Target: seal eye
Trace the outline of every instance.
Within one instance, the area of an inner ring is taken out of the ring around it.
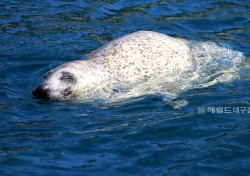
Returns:
[[[68,72],[60,72],[62,73],[62,77],[61,75],[60,80],[72,83],[76,83],[76,79],[73,74],[72,74]]]

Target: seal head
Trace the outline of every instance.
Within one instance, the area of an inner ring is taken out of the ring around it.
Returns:
[[[87,61],[86,64],[77,62],[76,60],[75,62],[70,62],[63,65],[47,72],[42,79],[42,80],[37,88],[33,90],[32,94],[36,97],[39,98],[47,98],[63,100],[68,99],[73,99],[77,98],[76,96],[80,94],[88,94],[89,90],[89,86],[93,86],[92,85],[95,81],[94,74],[89,74],[90,70],[91,70],[88,64],[87,65]]]

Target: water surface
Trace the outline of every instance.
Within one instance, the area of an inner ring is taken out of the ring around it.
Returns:
[[[181,109],[174,109],[156,97],[151,97],[115,107],[99,106],[84,104],[33,99],[31,92],[42,75],[47,71],[63,63],[79,59],[108,41],[126,34],[139,30],[151,30],[177,37],[200,41],[212,41],[225,43],[249,56],[250,40],[250,3],[246,0],[171,0],[167,1],[147,0],[132,1],[116,0],[83,1],[71,0],[48,0],[44,1],[14,0],[1,0],[0,5],[0,133],[0,175],[248,175],[250,171],[250,141],[250,84],[248,80],[237,80],[229,84],[220,84],[200,89],[194,89],[182,94],[179,98],[188,100],[189,104]]]

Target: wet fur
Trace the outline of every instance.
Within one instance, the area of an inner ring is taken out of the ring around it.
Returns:
[[[40,84],[41,87],[48,92],[48,97],[61,100],[74,99],[86,102],[93,101],[118,102],[133,97],[138,97],[150,94],[163,94],[172,99],[182,92],[195,87],[202,87],[237,78],[237,68],[244,59],[242,53],[231,49],[227,45],[221,46],[211,42],[202,42],[190,41],[178,38],[174,38],[163,34],[147,31],[139,31],[114,40],[89,54],[86,59],[67,63],[46,73],[44,78]],[[63,74],[74,76],[74,82],[69,79],[63,78]]]

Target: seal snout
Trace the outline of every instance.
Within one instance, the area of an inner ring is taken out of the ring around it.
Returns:
[[[49,96],[49,90],[48,89],[44,89],[43,86],[38,86],[35,90],[34,89],[32,93],[33,95],[34,96],[38,98],[48,98]]]

